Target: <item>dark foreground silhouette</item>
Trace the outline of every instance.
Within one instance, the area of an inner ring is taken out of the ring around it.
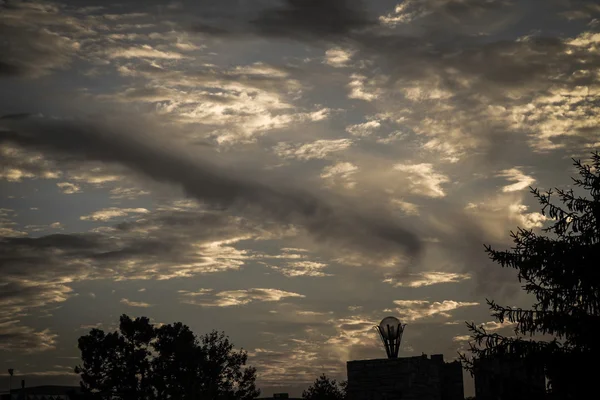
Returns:
[[[468,323],[472,335],[471,351],[476,361],[462,355],[467,368],[477,377],[479,364],[479,374],[513,370],[518,364],[526,373],[519,378],[505,374],[488,380],[498,382],[499,378],[508,378],[515,388],[501,397],[515,399],[532,399],[535,384],[525,376],[538,376],[541,370],[548,380],[548,398],[565,400],[589,398],[589,394],[597,391],[596,377],[599,348],[597,329],[600,325],[600,154],[594,152],[589,165],[573,160],[580,176],[573,179],[573,189],[542,192],[534,188],[530,190],[542,206],[542,212],[552,223],[544,229],[542,235],[520,228],[511,234],[514,244],[512,250],[500,251],[485,246],[490,258],[502,266],[515,269],[525,291],[534,295],[536,302],[530,310],[502,306],[488,300],[492,315],[500,322],[508,321],[515,324],[515,337],[505,337]],[[552,340],[531,339],[531,335],[550,335]],[[482,366],[495,364],[505,367],[486,368]],[[555,197],[562,206],[554,202]],[[499,385],[506,389],[508,385]]]
[[[132,319],[124,314],[120,319],[120,325],[118,331],[106,333],[98,329],[94,329],[79,339],[79,347],[83,363],[75,368],[75,372],[80,373],[82,390],[91,398],[133,400],[175,399],[188,400],[204,399],[227,400],[247,400],[256,398],[261,392],[255,387],[256,369],[252,367],[244,367],[247,360],[247,354],[244,350],[234,351],[233,346],[225,334],[214,331],[197,338],[188,326],[178,323],[154,327],[146,317]]]

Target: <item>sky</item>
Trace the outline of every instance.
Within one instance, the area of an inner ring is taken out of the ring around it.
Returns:
[[[114,331],[120,315],[147,316],[156,324],[182,321],[199,334],[221,329],[249,353],[249,364],[258,368],[258,385],[265,395],[281,391],[297,395],[322,372],[343,381],[346,361],[386,356],[373,326],[390,314],[407,324],[399,356],[442,353],[450,361],[469,346],[465,320],[484,325],[488,330],[510,335],[512,326],[493,321],[485,298],[507,305],[526,307],[532,300],[521,290],[515,273],[490,262],[483,247],[510,248],[510,232],[518,227],[539,231],[547,222],[528,188],[569,187],[574,171],[571,158],[586,159],[600,144],[597,128],[600,81],[600,5],[588,0],[214,0],[194,1],[66,0],[54,2],[0,0],[0,359],[1,369],[13,368],[30,386],[49,383],[78,384],[72,368],[80,362],[76,339],[94,327]],[[473,392],[471,379],[465,374],[466,395]],[[9,388],[4,374],[0,385]]]

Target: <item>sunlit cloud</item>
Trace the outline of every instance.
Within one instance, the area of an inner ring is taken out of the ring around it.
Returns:
[[[120,299],[120,303],[130,307],[141,308],[145,308],[152,307],[152,304],[151,304],[144,302],[133,301],[125,298]]]
[[[297,159],[302,160],[321,159],[325,158],[332,153],[339,152],[347,149],[352,145],[353,141],[349,139],[336,139],[334,140],[318,140],[312,143],[296,144],[282,142],[277,144],[273,149],[278,156],[285,159]]]
[[[192,292],[180,291],[183,303],[197,305],[204,307],[228,307],[245,305],[254,302],[277,302],[287,298],[303,298],[306,296],[296,293],[276,289],[255,288],[251,289],[225,291],[213,293],[212,289],[202,289],[196,292]]]
[[[376,120],[372,120],[361,124],[351,125],[346,128],[346,131],[355,136],[361,137],[370,136],[373,132],[381,127],[381,123]]]
[[[64,194],[69,194],[80,193],[82,188],[78,185],[68,182],[60,182],[56,184],[61,190]]]
[[[408,321],[414,321],[437,316],[445,318],[449,318],[452,316],[451,312],[462,307],[470,307],[480,305],[476,302],[459,302],[451,300],[445,300],[441,302],[432,302],[425,300],[395,300],[394,303],[397,307],[396,309],[401,319]]]
[[[338,162],[338,163],[323,168],[320,177],[332,184],[339,182],[344,186],[349,189],[353,188],[356,184],[356,182],[353,178],[353,175],[358,171],[358,167],[352,163],[346,162]]]
[[[327,267],[327,264],[318,262],[310,261],[289,261],[284,264],[270,267],[286,276],[291,277],[308,276],[315,277],[332,276],[322,271]]]
[[[354,52],[340,48],[333,48],[327,50],[325,54],[325,63],[333,67],[338,68],[346,67],[351,59]]]
[[[508,181],[512,181],[513,183],[502,188],[502,192],[508,192],[519,191],[527,188],[531,186],[536,181],[533,177],[526,175],[518,168],[513,168],[504,170],[499,173],[498,176],[506,178]]]
[[[409,182],[409,189],[411,193],[429,197],[443,197],[447,195],[441,185],[445,183],[449,182],[449,178],[442,174],[435,172],[432,164],[426,163],[422,163],[420,164],[398,164],[394,165],[394,170],[407,174],[407,178]]]
[[[150,212],[144,208],[122,208],[110,207],[112,208],[103,209],[92,213],[92,214],[79,217],[82,220],[92,221],[96,221],[104,222],[113,219],[121,217],[125,217],[131,214],[146,214]]]
[[[433,271],[429,272],[426,272],[411,274],[405,277],[398,277],[397,279],[393,277],[387,278],[383,281],[392,284],[396,287],[408,287],[417,288],[421,287],[447,283],[457,283],[472,278],[469,274],[445,272],[438,272]]]

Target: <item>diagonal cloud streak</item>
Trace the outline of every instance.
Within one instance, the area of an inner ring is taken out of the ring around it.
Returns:
[[[373,261],[404,256],[414,257],[420,253],[421,244],[416,235],[398,224],[388,215],[356,208],[335,199],[326,200],[304,189],[248,177],[187,155],[185,150],[154,136],[139,133],[149,131],[138,125],[88,121],[80,122],[53,120],[34,117],[23,119],[8,118],[0,120],[0,141],[10,141],[26,148],[51,153],[74,160],[110,162],[118,163],[157,181],[181,186],[187,195],[212,206],[240,212],[247,216],[267,219],[304,228],[316,242],[322,245],[335,245],[335,251],[357,253]]]

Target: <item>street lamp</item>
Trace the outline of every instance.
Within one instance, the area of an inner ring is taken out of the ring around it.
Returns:
[[[378,331],[385,348],[388,359],[393,359],[397,358],[402,337],[406,324],[402,324],[398,318],[390,316],[383,319],[378,326],[375,327]]]
[[[12,386],[12,378],[14,374],[14,369],[10,368],[12,369],[8,369],[9,377],[9,397],[11,396]]]

